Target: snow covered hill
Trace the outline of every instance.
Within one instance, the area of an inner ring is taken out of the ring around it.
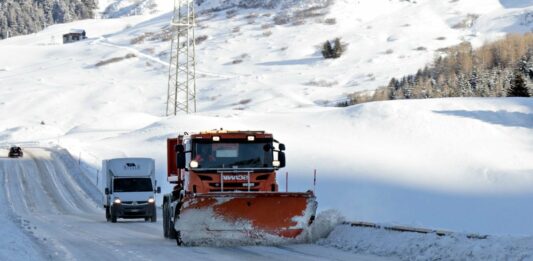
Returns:
[[[96,19],[51,26],[39,33],[0,41],[0,141],[1,145],[20,144],[60,145],[81,159],[82,166],[95,184],[101,159],[120,156],[147,156],[156,158],[158,179],[164,184],[166,167],[165,140],[182,132],[217,128],[232,129],[265,129],[287,145],[290,191],[312,189],[312,171],[318,170],[317,192],[320,210],[336,208],[349,220],[361,220],[491,234],[533,235],[532,202],[533,196],[533,101],[527,98],[449,99],[379,102],[343,108],[324,107],[324,101],[336,100],[353,91],[374,88],[387,83],[390,78],[413,72],[433,58],[437,49],[468,40],[478,45],[511,32],[531,31],[532,27],[533,2],[529,0],[413,1],[386,0],[286,1],[287,6],[274,1],[201,1],[196,36],[208,36],[198,47],[199,114],[164,117],[169,50],[168,29],[172,8],[167,1],[154,0],[153,5],[124,1],[102,1],[101,13],[114,3],[117,7],[105,15],[115,19]],[[323,60],[318,49],[320,43],[339,36],[349,46],[345,55],[335,60]],[[61,35],[72,28],[86,29],[89,39],[74,44],[60,45]],[[280,177],[280,187],[284,187],[284,180]],[[162,190],[170,191],[167,183]]]

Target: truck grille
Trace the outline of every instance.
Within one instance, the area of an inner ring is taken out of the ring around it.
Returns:
[[[224,186],[224,191],[260,191],[258,190],[260,189],[256,188],[259,184],[259,183],[250,182],[250,189],[248,189],[247,182],[236,182],[226,183],[225,181]],[[221,184],[216,182],[211,182],[213,183],[209,183],[210,188],[210,192],[220,192],[221,190]]]

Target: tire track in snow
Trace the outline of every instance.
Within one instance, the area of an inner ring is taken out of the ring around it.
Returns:
[[[5,171],[4,186],[7,203],[10,207],[11,212],[20,223],[21,229],[40,247],[42,252],[51,259],[55,256],[71,257],[68,251],[64,248],[55,240],[47,237],[47,235],[42,233],[40,229],[42,222],[46,223],[50,221],[38,208],[33,194],[34,190],[30,190],[28,181],[24,176],[27,174],[23,165],[27,165],[31,166],[31,160],[24,158],[22,159],[10,159],[0,160],[3,165]]]
[[[12,164],[8,164],[9,160],[5,160],[3,165],[4,173],[4,192],[9,205],[13,211],[22,214],[29,214],[30,207],[25,197],[18,197],[15,195],[23,195],[19,186],[20,182],[17,175],[15,170],[13,169]],[[19,204],[15,204],[15,202],[19,202]]]

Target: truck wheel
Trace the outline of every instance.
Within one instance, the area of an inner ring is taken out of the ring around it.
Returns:
[[[176,239],[176,232],[174,226],[174,222],[171,220],[170,215],[170,211],[168,207],[167,208],[166,215],[167,220],[166,225],[167,223],[167,234],[169,239]]]
[[[168,238],[171,239],[176,239],[176,234],[177,234],[174,228],[174,222],[170,220],[169,219],[168,225],[169,223],[168,234]]]
[[[170,220],[168,212],[168,203],[165,201],[163,204],[162,208],[163,222],[163,228],[164,236],[165,238],[169,238],[169,220]]]
[[[112,223],[116,223],[117,221],[117,217],[113,215],[111,217],[111,221]]]
[[[153,213],[155,214],[152,216],[150,221],[153,222],[151,223],[157,222],[157,214]]]

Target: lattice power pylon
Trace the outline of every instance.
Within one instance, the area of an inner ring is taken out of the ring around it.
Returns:
[[[167,106],[166,115],[176,115],[179,113],[192,113],[196,112],[196,86],[195,63],[195,35],[194,31],[195,21],[194,0],[174,0],[174,16],[171,24],[172,38],[170,58],[168,86]]]

